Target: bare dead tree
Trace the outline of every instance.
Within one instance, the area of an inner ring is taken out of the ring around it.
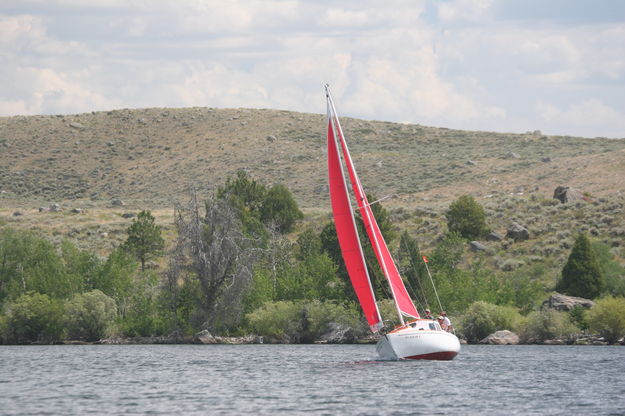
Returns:
[[[201,327],[212,330],[217,326],[226,326],[240,320],[242,297],[252,278],[252,269],[259,253],[256,240],[242,233],[242,225],[237,212],[229,203],[227,198],[219,198],[212,196],[205,204],[205,212],[201,212],[197,198],[194,194],[187,207],[176,207],[175,222],[179,237],[177,250],[182,255],[178,261],[183,262],[187,277],[197,279],[200,288],[199,307]]]
[[[276,291],[277,277],[277,270],[279,265],[286,263],[292,258],[292,248],[293,244],[282,234],[279,231],[278,226],[272,221],[267,227],[269,237],[268,242],[268,246],[264,253],[265,257],[265,260],[272,272],[272,280],[273,290]]]

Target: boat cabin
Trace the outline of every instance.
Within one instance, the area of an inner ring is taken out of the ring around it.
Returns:
[[[414,320],[407,323],[406,326],[420,330],[443,331],[438,322],[428,319],[417,319],[419,320]]]

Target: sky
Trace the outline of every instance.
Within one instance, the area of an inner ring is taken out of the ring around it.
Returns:
[[[625,138],[625,1],[617,0],[219,0],[0,0],[0,116],[44,114],[70,114],[126,108],[169,107],[268,108],[325,114],[324,83],[330,84],[337,108],[342,116],[472,130],[522,133],[539,129],[543,134]]]

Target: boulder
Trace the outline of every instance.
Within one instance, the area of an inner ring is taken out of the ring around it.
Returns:
[[[354,336],[352,328],[348,326],[336,323],[329,323],[329,331],[324,334],[320,337],[320,341],[326,343],[340,344],[343,343],[350,343],[354,341]]]
[[[114,199],[111,201],[111,205],[114,206],[124,206],[125,204],[122,200],[118,199]]]
[[[576,306],[580,306],[589,309],[594,305],[593,301],[588,299],[555,293],[546,300],[542,303],[541,309],[554,309],[558,311],[570,311],[576,307]]]
[[[487,246],[477,241],[471,241],[470,244],[470,249],[473,251],[477,252],[481,251],[485,251],[487,250]]]
[[[529,232],[526,228],[515,222],[513,222],[507,229],[506,237],[514,240],[515,241],[523,241],[529,239]]]
[[[483,339],[479,342],[480,344],[501,345],[515,345],[519,344],[519,336],[516,334],[508,330],[501,330],[489,335]]]
[[[559,186],[555,189],[553,198],[559,200],[564,203],[575,201],[580,201],[584,199],[583,193],[576,189],[569,187]]]
[[[215,337],[212,336],[208,330],[203,330],[195,335],[195,339],[200,343],[205,344],[217,344],[218,342]]]
[[[488,241],[502,241],[503,239],[503,238],[499,233],[495,232],[491,232],[484,238]]]

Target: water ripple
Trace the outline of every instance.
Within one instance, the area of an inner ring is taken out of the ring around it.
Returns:
[[[50,346],[0,347],[0,411],[3,415],[88,414],[182,414],[189,415],[254,413],[258,414],[371,415],[500,414],[511,415],[556,414],[622,414],[625,407],[625,348],[594,346],[466,346],[455,360],[446,362],[426,361],[372,362],[373,345],[171,345],[101,346]]]

